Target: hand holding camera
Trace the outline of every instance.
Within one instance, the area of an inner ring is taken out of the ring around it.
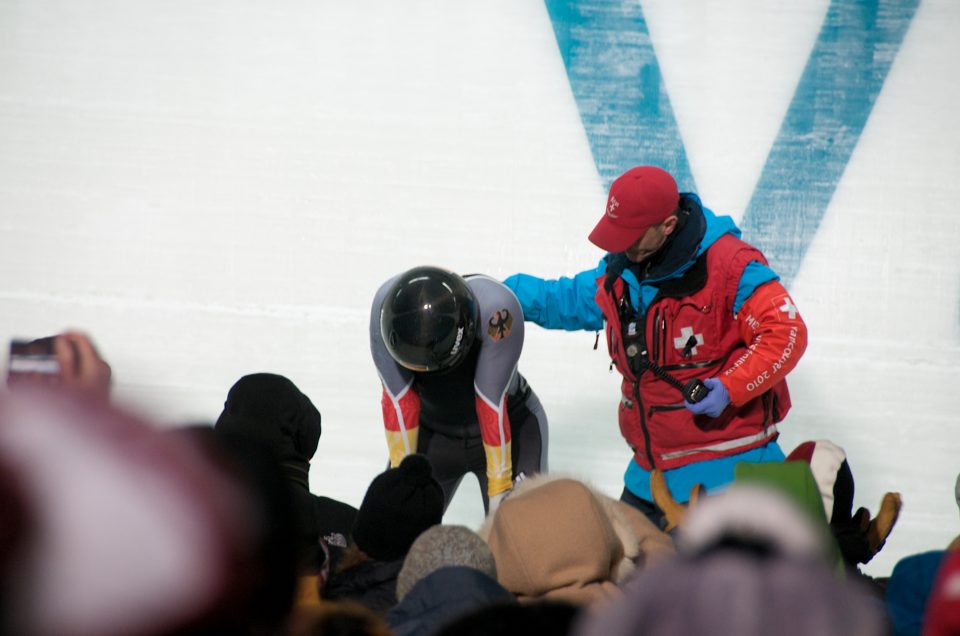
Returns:
[[[89,337],[83,332],[67,331],[58,335],[32,340],[15,340],[11,342],[8,367],[7,384],[11,387],[26,385],[62,388],[99,400],[108,401],[112,375],[111,366],[100,356]]]

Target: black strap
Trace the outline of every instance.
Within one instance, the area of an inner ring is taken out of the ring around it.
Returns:
[[[634,309],[630,300],[628,287],[623,284],[621,297],[617,298],[612,285],[609,291],[613,297],[620,321],[621,333],[624,353],[627,357],[627,364],[638,380],[643,373],[648,370],[675,388],[691,403],[699,402],[709,392],[699,379],[693,379],[685,384],[672,375],[665,369],[649,358],[645,338],[645,322],[642,315]]]

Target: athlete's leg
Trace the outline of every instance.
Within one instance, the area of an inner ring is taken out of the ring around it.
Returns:
[[[541,404],[535,393],[531,389],[521,408],[511,409],[511,449],[513,464],[513,477],[515,481],[539,473],[547,473],[548,428],[547,417]]]
[[[485,514],[489,509],[489,500],[487,490],[488,484],[486,472],[486,455],[482,440],[479,436],[463,440],[464,448],[467,460],[467,471],[473,474],[477,479],[479,486]]]
[[[658,528],[662,530],[666,527],[666,519],[663,512],[654,502],[646,500],[636,496],[628,489],[624,488],[620,497],[620,501],[628,504],[641,512]]]
[[[418,438],[418,447],[417,452],[426,455],[430,461],[433,468],[433,476],[439,482],[444,494],[444,510],[445,512],[456,492],[464,475],[468,472],[468,458],[463,440],[449,437],[421,426]]]

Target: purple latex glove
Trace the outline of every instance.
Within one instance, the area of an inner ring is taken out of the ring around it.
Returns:
[[[684,404],[687,409],[695,414],[704,414],[710,417],[718,417],[730,402],[729,393],[721,381],[716,378],[707,378],[703,383],[710,390],[705,398],[699,402],[695,404],[685,401]]]

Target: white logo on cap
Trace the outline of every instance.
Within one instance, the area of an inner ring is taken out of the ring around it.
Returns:
[[[619,216],[613,213],[620,205],[614,196],[611,196],[608,204],[606,214],[611,218],[619,218]]]

